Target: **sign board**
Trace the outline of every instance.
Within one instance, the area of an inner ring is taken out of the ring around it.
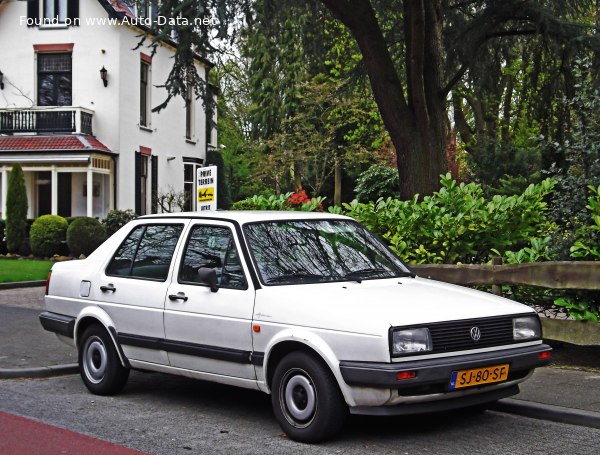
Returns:
[[[217,166],[208,166],[208,167],[197,168],[197,211],[217,210]]]

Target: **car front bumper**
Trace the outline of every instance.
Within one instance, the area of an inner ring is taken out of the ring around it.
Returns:
[[[535,345],[488,352],[465,354],[447,357],[392,363],[377,363],[344,361],[340,362],[340,370],[342,377],[351,390],[385,390],[390,392],[390,397],[384,406],[350,406],[350,412],[358,414],[397,415],[436,411],[476,405],[498,400],[519,393],[518,384],[527,378],[535,368],[548,365],[551,361],[547,354],[553,349],[544,343]],[[493,366],[509,364],[509,373],[506,381],[474,386],[455,390],[450,389],[450,381],[453,372],[463,370]],[[415,376],[408,379],[398,379],[398,373],[409,372]]]

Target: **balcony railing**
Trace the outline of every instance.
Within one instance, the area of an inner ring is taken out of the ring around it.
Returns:
[[[31,108],[22,108],[0,109],[0,134],[31,133],[77,133],[93,135],[92,124],[94,112],[85,108],[77,107],[33,107]]]

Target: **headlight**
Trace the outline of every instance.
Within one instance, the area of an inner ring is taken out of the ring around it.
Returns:
[[[520,341],[532,339],[538,339],[542,337],[541,328],[538,316],[525,316],[523,317],[518,317],[513,319],[513,337],[515,341]]]
[[[392,334],[392,355],[397,355],[413,353],[423,351],[432,351],[432,346],[431,337],[428,328],[416,328],[414,329],[394,330]]]

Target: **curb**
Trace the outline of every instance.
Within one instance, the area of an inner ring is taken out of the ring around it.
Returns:
[[[516,399],[507,398],[499,401],[488,409],[491,410],[534,418],[568,424],[600,429],[600,412],[595,412],[569,408],[553,405],[544,404]]]
[[[75,364],[66,364],[46,367],[23,369],[0,369],[0,379],[22,379],[45,378],[56,376],[74,374],[79,373],[78,364],[74,363]]]
[[[44,280],[40,280],[42,281],[34,281],[18,282],[0,283],[0,290],[7,289],[27,288],[32,287],[40,287],[45,286],[46,281]]]

